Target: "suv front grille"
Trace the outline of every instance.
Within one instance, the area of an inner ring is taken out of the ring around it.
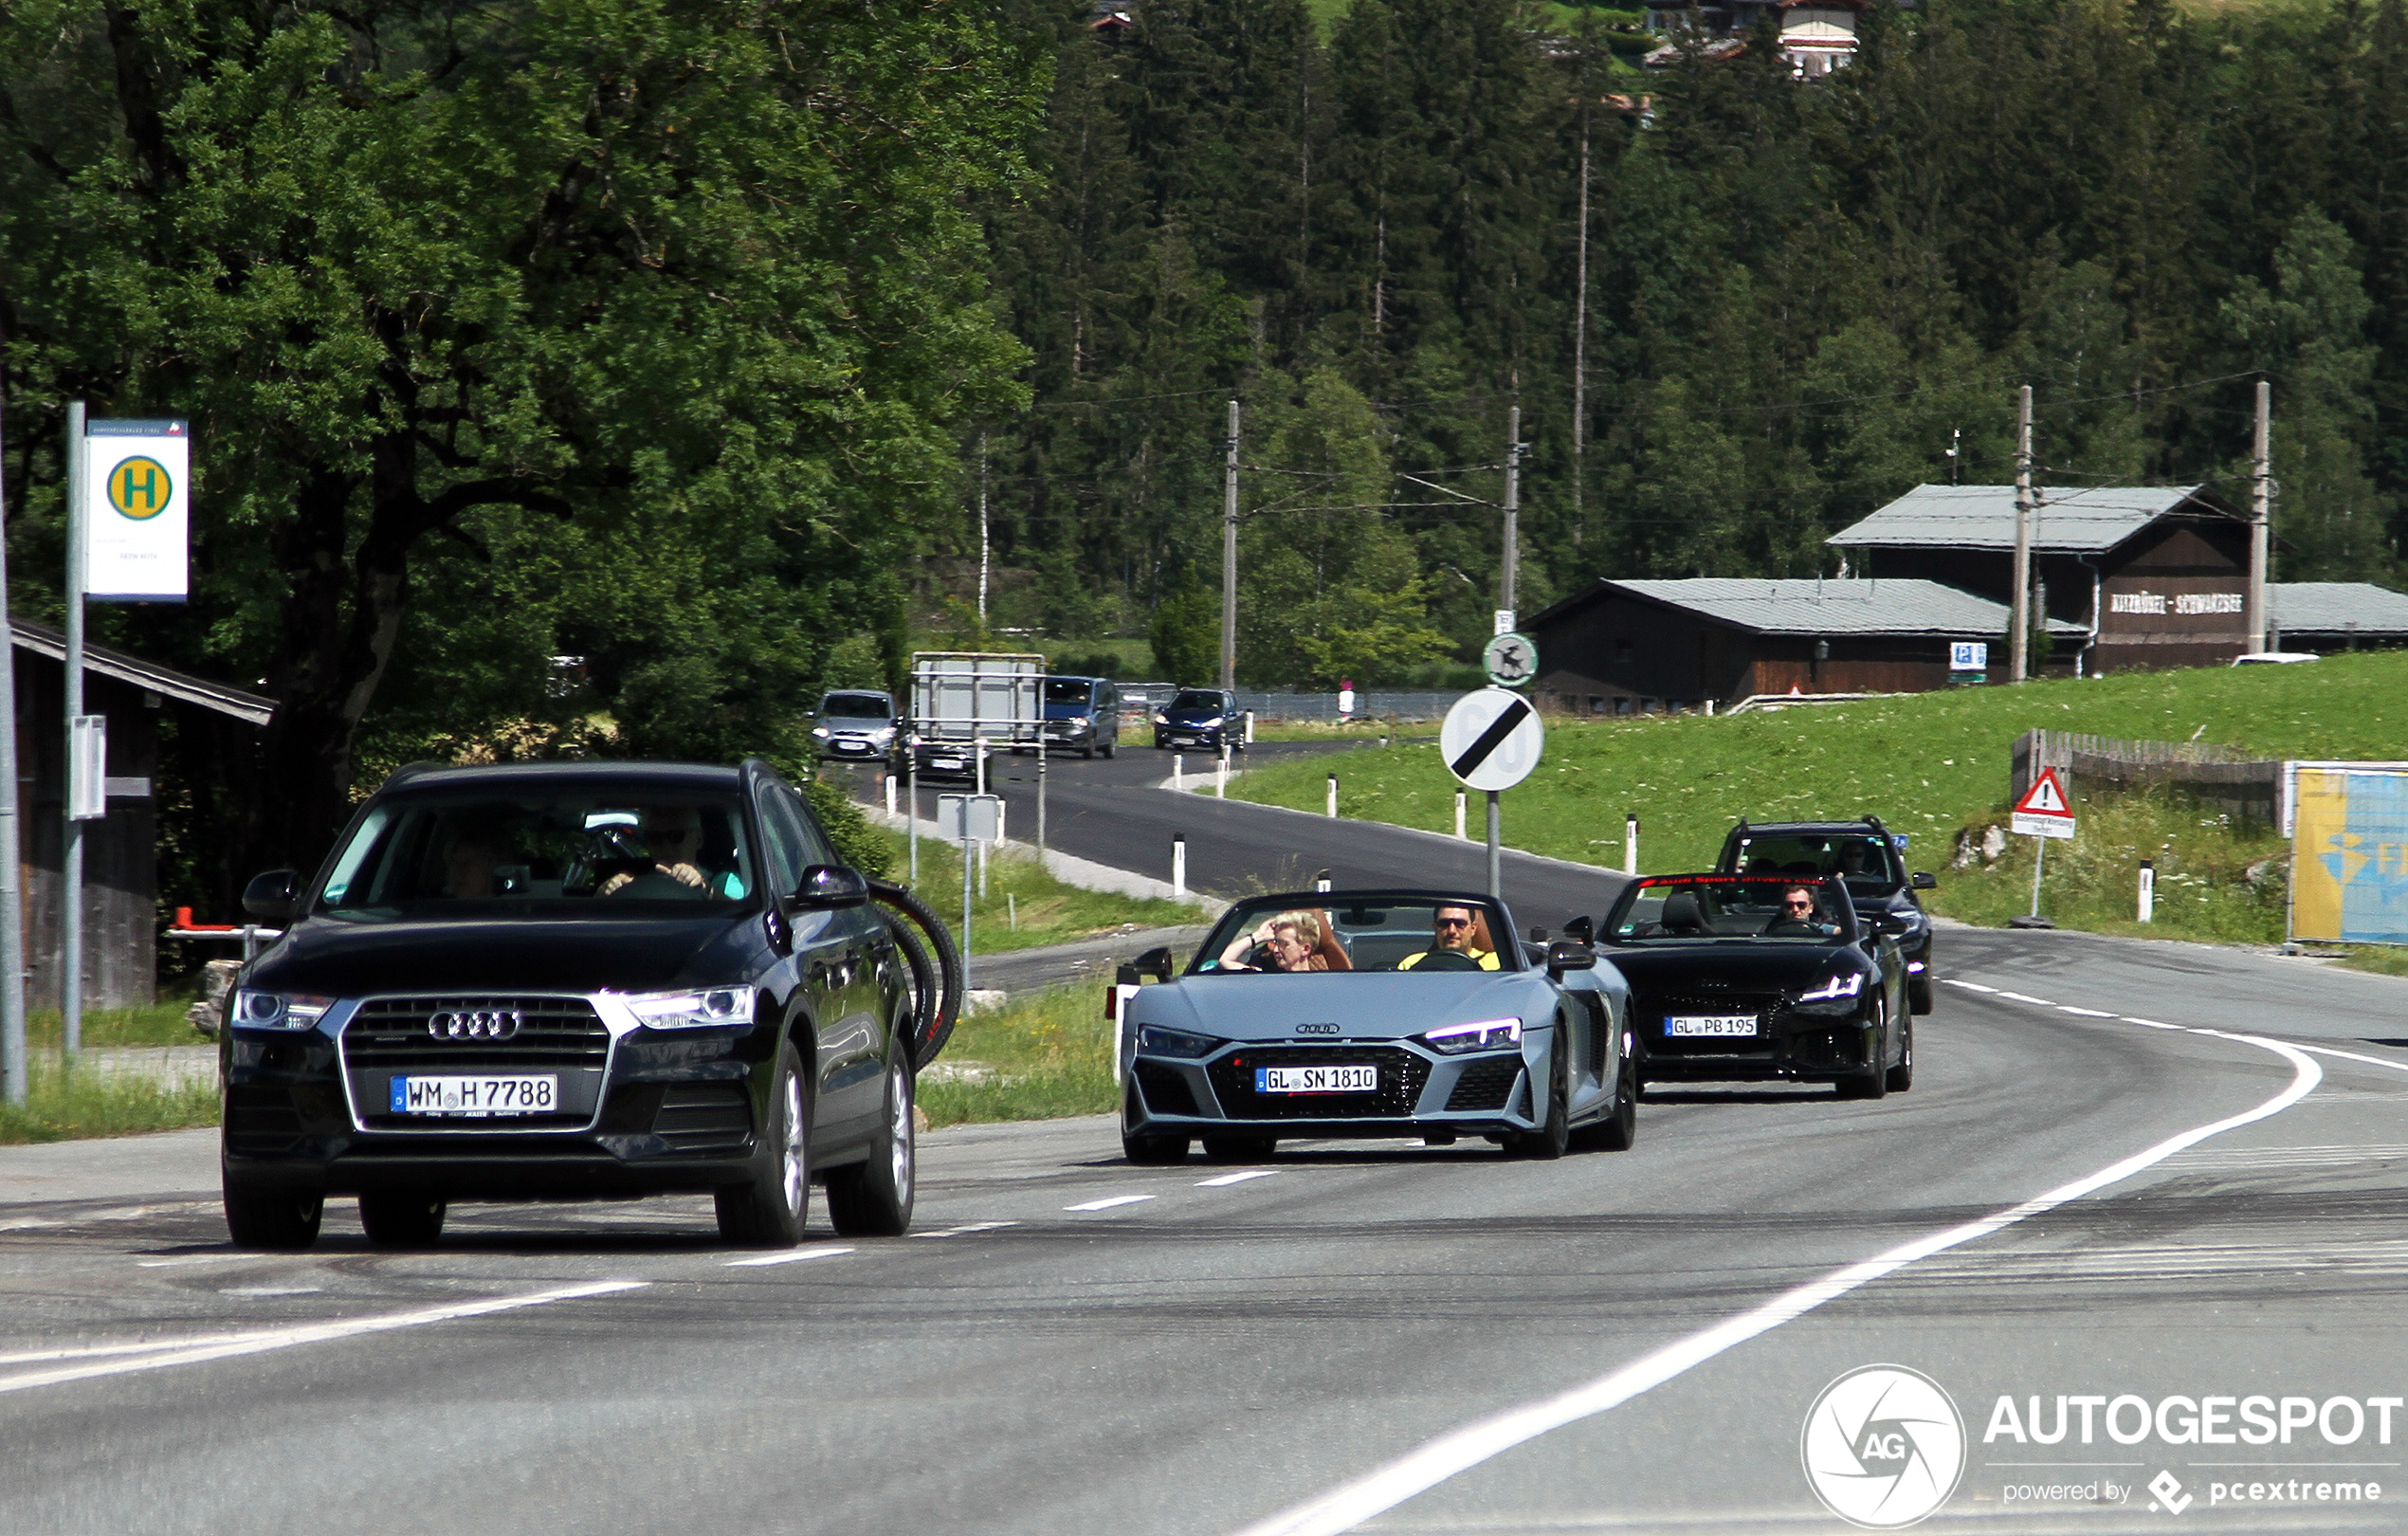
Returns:
[[[1231,1119],[1307,1119],[1397,1118],[1413,1115],[1432,1066],[1427,1058],[1396,1047],[1267,1047],[1249,1049],[1213,1062],[1207,1072],[1224,1112]],[[1378,1070],[1378,1088],[1370,1092],[1286,1094],[1259,1094],[1254,1089],[1256,1067],[1348,1065],[1373,1063]]]
[[[428,1071],[602,1068],[609,1058],[611,1036],[591,1004],[582,997],[515,995],[461,995],[455,996],[370,998],[362,1003],[343,1032],[341,1042],[347,1067],[354,1069],[406,1068]],[[504,1039],[453,1038],[429,1032],[429,1024],[439,1014],[514,1013],[520,1017],[514,1033]]]

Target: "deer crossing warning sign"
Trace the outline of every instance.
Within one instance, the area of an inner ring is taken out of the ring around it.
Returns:
[[[2034,780],[2012,808],[2011,824],[2015,833],[2048,838],[2073,838],[2077,820],[2058,773],[2053,767],[2043,767]]]

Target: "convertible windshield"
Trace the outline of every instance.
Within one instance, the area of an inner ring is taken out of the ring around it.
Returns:
[[[756,866],[738,801],[677,792],[649,795],[615,786],[588,795],[572,791],[544,797],[408,797],[374,809],[344,846],[316,908],[336,917],[382,921],[515,916],[603,919],[729,909],[757,887]]]
[[[1319,972],[1517,970],[1523,966],[1506,934],[1505,916],[1487,902],[1472,898],[1352,898],[1336,892],[1307,905],[1291,898],[1259,899],[1239,904],[1224,916],[1189,968],[1189,974],[1253,974]]]
[[[1818,876],[1812,879],[1682,875],[1645,879],[1627,887],[1608,920],[1606,934],[1615,943],[1746,939],[1828,944],[1848,935],[1845,900],[1835,884]]]
[[[1173,711],[1219,711],[1227,701],[1217,693],[1195,691],[1182,691],[1173,699],[1167,708]]]
[[[1854,892],[1885,893],[1902,884],[1891,866],[1891,853],[1881,838],[1858,833],[1815,834],[1787,833],[1745,838],[1738,847],[1736,871],[1747,874],[1817,877],[1839,875]]]

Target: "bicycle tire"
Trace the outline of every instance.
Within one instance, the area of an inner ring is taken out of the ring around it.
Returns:
[[[913,1046],[914,1071],[924,1070],[940,1055],[959,1017],[966,988],[965,967],[950,930],[935,911],[902,885],[873,877],[868,882],[873,896],[881,903],[919,982]]]

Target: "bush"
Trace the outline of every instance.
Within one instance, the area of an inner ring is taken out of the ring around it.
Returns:
[[[867,820],[861,810],[836,784],[815,777],[806,785],[807,798],[843,863],[866,874],[886,876],[892,865],[893,842]]]

